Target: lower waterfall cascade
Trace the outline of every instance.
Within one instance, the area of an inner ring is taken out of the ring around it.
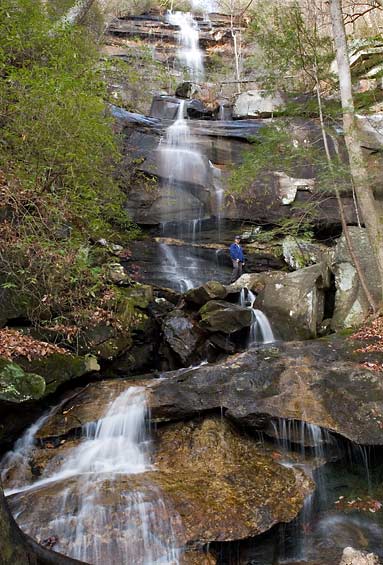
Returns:
[[[129,387],[109,405],[101,419],[84,427],[80,441],[77,446],[71,449],[65,462],[52,463],[53,472],[47,471],[46,475],[34,483],[20,487],[20,481],[12,488],[11,480],[6,495],[19,496],[28,491],[49,488],[61,489],[60,515],[56,516],[53,508],[48,521],[43,526],[43,538],[40,524],[23,522],[23,513],[16,511],[15,515],[21,527],[33,537],[40,539],[57,540],[54,549],[79,560],[96,565],[109,564],[176,565],[180,563],[181,550],[177,545],[174,529],[180,525],[162,497],[160,490],[149,482],[145,482],[145,489],[128,489],[113,508],[105,497],[104,489],[113,487],[114,482],[154,470],[150,462],[150,435],[148,427],[148,417],[144,388]],[[30,428],[15,449],[2,460],[2,476],[5,477],[13,465],[22,465],[22,458],[28,458],[28,449],[32,448],[33,436],[44,422],[40,419],[37,424]],[[104,539],[104,531],[108,531],[111,539]]]

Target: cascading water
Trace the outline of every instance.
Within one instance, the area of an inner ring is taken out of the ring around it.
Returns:
[[[249,307],[252,311],[253,321],[250,328],[249,340],[248,347],[256,343],[271,343],[276,341],[269,321],[266,315],[260,310],[254,308],[254,304],[256,297],[252,291],[245,289],[241,289],[240,298],[240,305]]]
[[[289,456],[295,448],[299,446],[304,468],[306,473],[313,476],[313,465],[317,467],[315,473],[316,491],[307,497],[304,502],[303,508],[295,524],[293,553],[296,559],[306,559],[310,549],[311,540],[308,535],[312,528],[313,521],[316,515],[318,502],[322,505],[327,504],[327,487],[323,471],[323,467],[327,460],[327,455],[335,444],[335,440],[328,431],[316,425],[301,421],[296,421],[280,418],[276,421],[272,421],[271,425],[279,447],[288,458],[280,463],[290,467],[297,467],[296,463],[292,462]],[[310,450],[311,455],[307,458],[307,449]],[[297,465],[302,468],[302,462]]]
[[[177,52],[177,57],[182,68],[186,68],[190,79],[194,81],[198,81],[202,79],[204,74],[203,59],[203,54],[199,46],[199,30],[198,25],[191,13],[176,12],[174,13],[168,12],[167,19],[170,24],[179,27],[179,42],[180,46]]]
[[[188,121],[185,116],[186,112],[185,100],[180,100],[176,121],[168,127],[164,138],[161,142],[158,150],[161,175],[165,184],[164,191],[167,195],[169,203],[168,215],[172,215],[172,220],[163,223],[163,235],[168,235],[194,243],[199,239],[202,219],[204,218],[204,211],[200,201],[195,200],[194,218],[187,215],[187,199],[194,199],[193,190],[203,190],[207,184],[208,174],[208,162],[197,149]],[[162,261],[162,270],[170,276],[173,283],[173,287],[182,292],[194,286],[193,282],[200,278],[195,276],[199,268],[199,264],[194,256],[189,256],[186,263],[183,258],[174,247],[166,243],[160,243],[160,250]],[[171,207],[178,212],[173,213]]]
[[[46,476],[29,486],[11,491],[22,493],[14,495],[14,511],[19,524],[28,534],[37,539],[55,539],[54,550],[91,564],[179,565],[180,551],[175,540],[174,526],[181,527],[174,514],[170,513],[158,487],[145,477],[145,473],[154,470],[150,462],[150,444],[147,426],[147,409],[145,391],[142,387],[130,387],[111,403],[102,419],[83,428],[83,440],[73,449],[61,465],[53,460],[48,466]],[[42,524],[38,519],[23,520],[23,496],[30,491],[41,491],[44,497],[44,489],[53,489],[58,500],[56,507],[47,509],[48,518]],[[140,481],[133,477],[143,477]],[[48,469],[56,469],[53,473]]]

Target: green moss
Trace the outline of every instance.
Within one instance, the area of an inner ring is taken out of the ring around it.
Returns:
[[[44,396],[46,388],[46,384],[44,378],[37,374],[31,373],[27,373],[17,364],[0,358],[0,399],[15,402],[24,402],[30,400],[37,400]]]
[[[91,356],[82,357],[63,354],[57,353],[51,355],[30,361],[24,358],[18,361],[27,372],[35,372],[41,375],[45,381],[46,387],[45,394],[49,394],[54,392],[60,384],[72,379],[77,378],[91,371],[98,370],[99,367],[95,359]]]

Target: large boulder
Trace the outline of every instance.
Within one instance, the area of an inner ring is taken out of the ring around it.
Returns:
[[[383,386],[382,373],[372,371],[361,364],[366,358],[366,353],[359,353],[360,343],[350,339],[333,337],[314,341],[280,343],[234,355],[219,363],[205,365],[180,372],[167,373],[166,378],[147,381],[152,420],[156,422],[176,421],[220,409],[224,415],[238,423],[268,433],[274,437],[281,419],[296,422],[313,425],[330,430],[358,444],[383,445]],[[103,415],[105,394],[112,398],[132,383],[119,380],[105,382],[95,383],[85,389],[48,419],[38,434],[40,439],[54,435],[65,435]],[[382,353],[374,352],[368,357],[374,365],[382,361]]]
[[[216,281],[209,281],[202,286],[189,290],[184,296],[186,301],[196,305],[202,306],[211,300],[220,299],[225,299],[227,292],[224,286],[220,282]]]
[[[324,311],[324,290],[330,286],[330,275],[327,265],[319,264],[300,269],[292,273],[284,274],[279,273],[277,279],[267,283],[264,289],[257,298],[255,306],[266,314],[270,319],[278,335],[284,339],[308,339],[316,337],[319,326],[323,319]]]
[[[61,515],[63,496],[66,502],[65,510],[70,516],[81,504],[80,496],[84,496],[84,488],[95,491],[99,505],[104,511],[110,525],[110,534],[100,546],[104,552],[116,543],[121,547],[123,541],[129,541],[131,535],[142,536],[142,529],[134,526],[136,516],[134,507],[126,504],[127,493],[143,492],[144,499],[153,516],[153,523],[164,524],[164,520],[171,523],[178,547],[198,547],[210,542],[243,539],[260,534],[280,522],[290,522],[302,507],[305,497],[312,492],[314,485],[301,469],[280,465],[281,454],[275,447],[242,435],[231,423],[217,416],[169,425],[156,430],[154,440],[153,468],[147,472],[131,475],[117,474],[112,481],[106,477],[98,477],[88,486],[74,477],[11,497],[11,506],[24,530],[34,537],[42,539],[57,535],[57,518]],[[49,469],[54,472],[68,453],[68,445],[51,436],[57,449],[35,449],[26,464],[34,468]],[[58,534],[58,551],[70,550],[70,545],[64,534]],[[104,531],[91,531],[92,535],[103,537]],[[161,532],[159,527],[156,534],[166,535],[166,528]],[[134,527],[113,527],[116,523]],[[89,517],[88,526],[91,530],[94,525]],[[161,497],[161,504],[154,503]],[[104,562],[108,561],[106,552]]]
[[[332,329],[338,329],[350,327],[358,325],[363,322],[368,311],[368,304],[358,276],[349,253],[345,238],[343,235],[337,243],[332,260],[332,270],[335,276],[336,293],[335,298],[335,307],[332,319]],[[382,292],[378,269],[372,251],[368,236],[365,228],[348,227],[354,251],[357,258],[366,277],[367,284],[372,295],[378,303],[380,301]]]
[[[200,326],[210,332],[222,332],[225,334],[230,334],[250,326],[252,322],[252,313],[250,309],[242,307],[238,305],[227,302],[223,300],[211,300],[198,311],[201,318]]]
[[[283,109],[285,105],[285,100],[282,94],[278,93],[271,95],[258,90],[250,90],[239,95],[236,100],[233,109],[233,118],[238,119],[260,117],[264,118],[269,117]]]

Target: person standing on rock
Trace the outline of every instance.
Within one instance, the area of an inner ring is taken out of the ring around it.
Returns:
[[[242,274],[242,270],[244,263],[245,257],[242,249],[240,245],[240,241],[241,239],[239,235],[236,235],[234,239],[234,243],[231,244],[229,250],[233,265],[232,277],[231,278],[231,283],[235,282]]]

